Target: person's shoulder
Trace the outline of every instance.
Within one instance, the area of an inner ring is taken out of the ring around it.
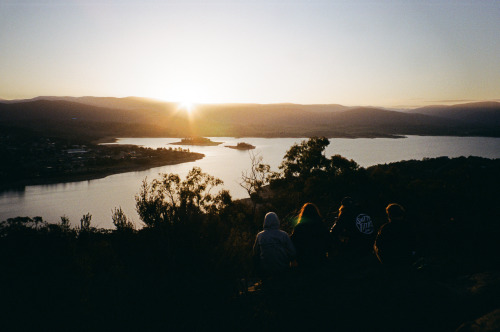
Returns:
[[[294,231],[304,229],[302,228],[307,227],[306,223],[298,223],[296,226],[295,224]]]
[[[379,234],[384,234],[388,236],[394,236],[399,235],[405,231],[405,226],[392,222],[388,222],[386,223],[380,227]]]
[[[386,222],[379,228],[382,229],[389,229],[395,226],[394,225],[394,224],[390,222]]]
[[[280,235],[280,236],[288,238],[291,236],[286,232],[282,230],[278,230],[278,231]]]
[[[389,222],[387,222],[382,225],[380,227],[378,231],[379,234],[387,230],[388,229],[390,229],[392,227]]]
[[[305,223],[298,223],[294,228],[292,234],[292,236],[297,236],[297,234],[301,234],[302,233],[307,232],[306,229],[307,227]]]
[[[263,236],[267,231],[268,230],[263,230],[259,232],[256,236],[256,238],[259,238]]]
[[[402,220],[396,223],[393,222],[394,226],[394,228],[396,228],[401,232],[411,232],[412,230],[411,224],[405,220]]]

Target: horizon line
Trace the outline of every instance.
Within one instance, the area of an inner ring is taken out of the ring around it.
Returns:
[[[350,105],[337,103],[311,103],[289,102],[236,102],[190,102],[194,105],[289,105],[312,106],[342,106],[351,108],[358,107],[363,107],[409,109],[432,106],[450,106],[464,104],[487,102],[500,102],[500,98],[496,98],[492,99],[485,99],[481,100],[473,99],[452,99],[430,100],[420,103],[410,104],[410,103],[391,105],[385,105],[363,104]],[[179,104],[186,103],[182,101],[168,100],[156,97],[135,96],[131,95],[122,97],[112,96],[94,96],[90,95],[74,96],[64,95],[60,96],[56,95],[40,95],[29,98],[19,98],[9,99],[0,97],[0,101],[14,102],[33,101],[38,99],[51,98],[100,98],[129,99],[135,98],[138,99],[144,99],[171,104]]]

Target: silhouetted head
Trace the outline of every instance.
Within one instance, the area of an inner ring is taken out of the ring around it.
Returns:
[[[344,211],[345,211],[350,208],[354,206],[354,201],[351,197],[347,196],[342,199],[340,208],[339,209],[339,214],[340,214]]]
[[[322,222],[322,218],[316,205],[312,203],[306,203],[302,208],[299,214],[298,221],[298,223],[311,222]]]
[[[389,221],[399,221],[404,220],[405,216],[405,210],[401,205],[394,203],[392,203],[387,206],[386,211]]]
[[[278,216],[274,212],[270,212],[266,214],[264,220],[263,228],[267,230],[270,229],[279,229],[280,224]]]
[[[349,207],[355,204],[354,203],[354,202],[352,198],[348,196],[346,197],[344,197],[341,202],[341,206]]]

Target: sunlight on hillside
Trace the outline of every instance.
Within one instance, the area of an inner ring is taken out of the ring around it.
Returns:
[[[189,101],[185,100],[186,101],[179,102],[177,106],[177,114],[186,120],[187,120],[182,127],[182,136],[199,136],[199,129],[196,122],[197,115],[196,114],[196,108],[195,104]]]
[[[191,115],[193,112],[195,108],[195,106],[192,102],[188,101],[183,101],[178,104],[178,109],[185,112],[189,115]]]

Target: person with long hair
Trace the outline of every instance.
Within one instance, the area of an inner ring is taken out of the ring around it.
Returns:
[[[406,212],[404,208],[401,205],[394,203],[387,205],[386,211],[388,222],[382,226],[378,232],[374,246],[374,250],[379,261],[386,266],[392,266],[411,265],[414,259],[415,249],[415,236],[411,227],[405,216]]]
[[[297,252],[297,262],[300,269],[309,269],[318,267],[325,263],[327,259],[327,255],[330,245],[329,231],[316,205],[312,203],[305,203],[298,216],[298,220],[291,237],[293,243]]]

